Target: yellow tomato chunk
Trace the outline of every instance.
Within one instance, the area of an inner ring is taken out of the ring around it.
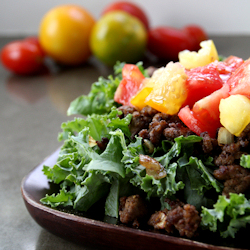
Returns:
[[[152,90],[153,88],[154,82],[149,78],[145,78],[143,81],[143,85],[141,89],[139,90],[137,94],[130,99],[130,103],[134,106],[140,110],[144,108],[146,106],[145,101],[146,98]]]
[[[240,95],[232,95],[227,98],[220,101],[219,109],[220,111],[220,121],[223,126],[232,134],[238,137],[241,133],[250,122],[250,101],[246,96]]]
[[[164,67],[160,67],[162,68],[157,69],[150,78],[146,78],[144,79],[142,84],[143,84],[142,88],[139,90],[137,94],[130,99],[130,103],[137,108],[141,110],[143,108],[146,106],[145,100],[148,95],[149,95],[153,88],[155,83],[155,78],[156,80],[158,76],[164,69]]]
[[[190,69],[198,67],[207,65],[212,62],[219,59],[216,47],[215,46],[213,41],[212,40],[208,40],[206,41],[202,41],[200,44],[201,48],[198,52],[186,50],[180,52],[179,55],[179,61],[186,69]]]
[[[145,100],[145,104],[150,106],[155,109],[161,112],[168,114],[173,115],[177,113],[187,97],[186,84],[185,84],[187,77],[184,67],[179,63],[169,62],[166,67],[161,69],[160,71],[156,72],[155,77],[150,80],[154,81],[154,86],[152,90]]]

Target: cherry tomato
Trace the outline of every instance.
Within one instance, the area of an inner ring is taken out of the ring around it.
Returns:
[[[44,66],[44,52],[41,48],[37,38],[31,37],[33,38],[29,38],[12,42],[4,46],[1,52],[1,60],[3,65],[9,70],[17,74],[31,74],[38,73]]]
[[[148,47],[149,51],[157,57],[161,59],[164,59],[176,61],[178,60],[178,53],[181,51],[186,49],[191,50],[193,45],[189,35],[185,32],[182,31],[182,30],[170,27],[159,27],[149,30],[148,37]]]
[[[147,16],[143,10],[140,7],[133,3],[123,1],[119,1],[119,2],[112,3],[105,8],[102,13],[102,15],[115,10],[119,10],[124,11],[138,18],[145,26],[148,31],[149,27],[149,21]]]
[[[131,97],[135,95],[140,88],[143,81],[145,77],[144,76],[136,65],[130,64],[125,64],[125,65],[122,70],[122,74],[123,78],[118,87],[115,93],[114,100],[119,103],[125,105],[131,105],[130,102]]]
[[[95,21],[91,14],[83,8],[79,6],[75,5],[62,5],[56,7],[47,12],[41,21],[39,33],[39,39],[42,47],[47,54],[56,61],[63,64],[70,65],[74,65],[79,64],[84,62],[88,59],[91,54],[89,43],[90,36],[92,28],[94,25]]]
[[[205,41],[203,40],[208,40],[208,36],[205,31],[204,29],[197,25],[188,25],[184,27],[183,30],[185,32],[189,35],[191,40],[193,44],[192,51],[198,51],[200,48],[200,42]]]
[[[123,11],[112,11],[101,17],[95,25],[91,33],[90,44],[93,54],[102,62],[107,65],[112,66],[118,61],[129,63],[133,63],[137,62],[142,59],[143,56],[146,49],[147,37],[147,32],[144,26],[138,19],[127,13]]]

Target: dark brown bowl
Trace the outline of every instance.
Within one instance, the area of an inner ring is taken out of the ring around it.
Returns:
[[[158,249],[179,250],[183,249],[198,250],[202,250],[206,249],[213,250],[238,250],[243,248],[232,248],[212,245],[208,244],[176,237],[153,232],[145,231],[131,228],[119,225],[111,224],[106,222],[61,211],[48,207],[40,203],[40,199],[45,196],[46,193],[51,193],[51,187],[46,177],[42,171],[43,165],[53,166],[56,162],[58,156],[59,150],[57,150],[34,169],[23,179],[21,186],[22,195],[27,209],[35,221],[41,226],[52,233],[63,238],[85,246],[95,246],[99,248],[116,249],[139,249],[147,250]]]

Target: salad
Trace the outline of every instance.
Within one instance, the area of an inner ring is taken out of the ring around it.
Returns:
[[[225,239],[237,239],[246,229],[250,221],[250,144],[250,89],[249,85],[250,73],[250,61],[234,56],[223,58],[219,56],[212,40],[201,42],[201,48],[198,52],[182,51],[179,55],[179,62],[169,62],[165,67],[144,69],[142,62],[135,64],[117,63],[114,67],[114,74],[105,79],[101,77],[92,86],[90,93],[79,97],[70,104],[67,115],[76,115],[75,119],[62,123],[58,139],[64,142],[55,165],[42,167],[49,181],[58,185],[59,191],[41,199],[41,203],[56,208],[71,208],[75,211],[90,212],[96,204],[101,202],[105,215],[117,219],[119,223],[138,228],[147,228],[168,234],[194,239],[208,232]]]

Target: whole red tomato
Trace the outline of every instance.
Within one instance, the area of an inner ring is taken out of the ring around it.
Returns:
[[[38,73],[42,69],[44,65],[44,53],[40,46],[40,45],[36,37],[30,37],[25,39],[12,42],[4,46],[1,51],[0,58],[1,56],[1,61],[5,68],[17,74],[25,75],[30,74]]]
[[[192,38],[190,38],[193,42],[193,51],[198,51],[200,48],[200,42],[201,42],[208,39],[208,36],[203,28],[197,25],[188,25],[183,28],[184,33],[185,32],[187,32],[187,34]]]
[[[181,51],[186,49],[191,50],[193,47],[192,41],[187,33],[182,31],[181,29],[177,29],[172,27],[158,27],[153,29],[149,30],[148,35],[148,47],[149,51],[157,57],[161,59],[164,59],[176,61],[178,60],[178,53]]]
[[[124,11],[138,18],[145,26],[148,31],[149,27],[149,21],[147,16],[143,10],[138,6],[132,3],[123,1],[119,1],[119,2],[112,3],[105,8],[102,13],[102,15],[103,15],[111,11],[118,10]]]

